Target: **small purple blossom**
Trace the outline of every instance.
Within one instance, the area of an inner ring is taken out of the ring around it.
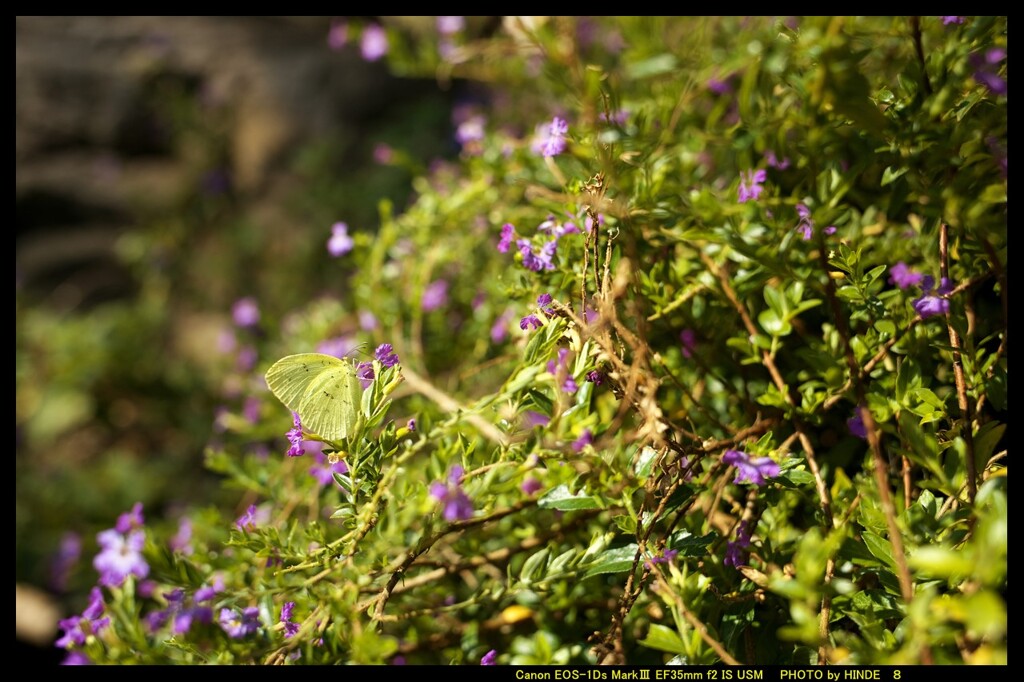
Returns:
[[[236,359],[236,368],[242,372],[248,372],[253,368],[258,360],[258,350],[253,346],[247,345],[239,349]]]
[[[496,248],[501,253],[507,253],[515,237],[515,227],[510,223],[505,223],[501,229],[501,234],[499,242]]]
[[[415,418],[410,418],[407,423],[406,428],[411,432],[417,431],[417,422]]]
[[[862,416],[861,409],[858,407],[853,414],[847,421],[847,426],[850,433],[854,436],[861,439],[866,439],[867,433],[865,425]]]
[[[555,270],[555,265],[553,259],[557,249],[558,237],[544,243],[538,252],[534,252],[532,243],[528,239],[522,238],[515,242],[522,256],[522,265],[529,270],[533,271],[550,270]]]
[[[563,392],[572,394],[578,390],[578,386],[572,376],[568,363],[568,358],[569,350],[566,348],[560,348],[557,356],[557,360],[552,360],[547,363],[547,371],[555,377],[556,383],[560,383]]]
[[[345,460],[338,459],[336,455],[328,456],[321,452],[315,456],[316,464],[309,469],[309,474],[315,478],[321,486],[326,486],[334,481],[333,475],[336,473],[341,474],[346,474],[349,470]],[[330,461],[333,456],[334,462]]]
[[[254,633],[258,630],[260,625],[259,616],[259,609],[255,607],[247,607],[241,612],[231,608],[222,608],[218,619],[221,627],[231,638],[237,639],[245,637]]]
[[[726,566],[738,567],[743,564],[745,551],[751,545],[751,531],[746,521],[741,521],[736,528],[736,539],[727,543],[725,555],[723,562]]]
[[[336,51],[341,49],[347,43],[348,37],[348,27],[347,23],[339,21],[332,21],[327,37],[327,43],[330,49]]]
[[[379,143],[374,146],[372,155],[375,162],[381,165],[386,165],[392,162],[394,158],[394,149],[386,143]]]
[[[370,386],[375,378],[375,375],[372,363],[364,361],[359,363],[356,367],[356,376],[359,380],[362,388],[365,390]]]
[[[80,559],[82,547],[81,537],[76,532],[67,532],[61,538],[58,550],[52,559],[50,585],[55,591],[62,592],[66,589],[71,572]]]
[[[919,284],[924,277],[921,273],[911,270],[904,261],[899,261],[891,267],[889,281],[901,289],[906,289],[911,286]]]
[[[973,75],[976,81],[986,86],[993,95],[1007,95],[1007,82],[998,72],[998,64],[1006,59],[1006,49],[996,47],[986,51],[984,55],[976,53],[971,55],[969,59],[971,65],[975,70]]]
[[[494,322],[490,331],[490,336],[493,343],[498,344],[504,342],[508,336],[509,326],[510,322],[514,319],[514,310],[508,307]]]
[[[713,93],[720,95],[730,94],[733,90],[730,79],[726,79],[724,80],[713,77],[706,80],[706,87]]]
[[[692,357],[693,353],[697,346],[696,338],[696,334],[694,330],[690,328],[684,328],[680,333],[679,337],[682,347],[682,355],[686,358]]]
[[[766,180],[766,171],[763,169],[752,169],[745,172],[741,172],[738,193],[738,199],[739,203],[744,203],[750,200],[756,201],[763,191],[763,184]]]
[[[297,634],[301,624],[291,621],[292,614],[295,606],[295,602],[289,601],[282,606],[280,617],[280,621],[284,626],[284,633],[285,638],[291,638]]]
[[[479,145],[484,139],[486,135],[485,127],[487,119],[481,114],[477,113],[470,116],[457,125],[454,137],[457,142],[463,147],[472,147],[471,151],[478,151],[482,149]]]
[[[578,453],[582,451],[587,446],[592,444],[593,440],[593,433],[589,428],[585,428],[578,438],[572,443],[573,450]]]
[[[670,549],[666,549],[659,555],[653,555],[644,562],[648,568],[652,568],[656,564],[669,564],[678,554],[678,550]]]
[[[814,222],[811,218],[811,210],[805,205],[799,202],[796,206],[796,211],[800,219],[799,220],[796,229],[802,233],[802,237],[804,241],[810,240],[813,235]]]
[[[525,478],[520,486],[523,493],[529,496],[533,495],[541,489],[543,485],[540,481],[532,477]]]
[[[444,279],[440,279],[432,282],[426,287],[422,295],[421,302],[421,307],[424,312],[429,312],[442,307],[447,303],[449,283]]]
[[[535,329],[539,328],[543,324],[536,315],[531,314],[522,318],[520,322],[520,327],[522,330]]]
[[[298,412],[293,411],[293,428],[286,433],[290,446],[287,452],[287,456],[292,457],[302,456],[305,452],[302,446],[302,426],[300,417]]]
[[[142,555],[145,544],[145,532],[141,529],[134,529],[125,534],[114,529],[110,529],[97,534],[97,540],[102,550],[94,559],[93,565],[100,574],[99,585],[106,586],[121,586],[130,574],[142,579],[148,575],[149,567]]]
[[[568,123],[564,120],[556,115],[548,126],[544,129],[547,132],[542,133],[534,144],[534,151],[545,157],[553,157],[563,152],[566,147],[566,142],[565,137],[568,132]]]
[[[326,339],[318,343],[316,348],[316,352],[340,358],[345,358],[360,345],[351,336],[338,336]]]
[[[552,303],[552,297],[550,293],[545,293],[538,296],[537,301],[537,305],[541,307],[546,306]]]
[[[483,657],[481,658],[480,665],[490,666],[491,665],[496,665],[497,654],[496,650],[492,649],[485,653]]]
[[[81,615],[61,620],[58,625],[65,632],[54,644],[59,648],[68,648],[75,645],[81,646],[85,644],[88,636],[101,631],[110,624],[110,617],[101,617],[104,612],[105,606],[100,588],[94,586],[90,592],[89,603]]]
[[[233,319],[236,325],[243,328],[249,328],[254,327],[260,322],[260,312],[257,301],[254,297],[245,297],[235,302],[232,308],[232,313]]]
[[[194,552],[191,544],[192,534],[192,524],[190,518],[184,517],[180,519],[178,529],[175,535],[168,540],[168,545],[173,552],[179,552],[185,555],[190,555]]]
[[[376,24],[370,24],[364,28],[361,38],[360,47],[362,57],[367,61],[376,61],[388,53],[389,45],[386,31],[380,26]]]
[[[392,344],[385,343],[378,346],[375,351],[374,356],[385,368],[393,367],[395,365],[399,363],[399,358],[393,350]]]
[[[547,426],[551,420],[548,416],[533,410],[526,410],[523,415],[526,426],[529,428],[540,426]]]
[[[461,32],[465,26],[465,20],[463,16],[436,16],[436,27],[438,32],[443,35],[452,35]]]
[[[92,665],[92,661],[83,653],[76,651],[70,651],[60,664],[64,666],[83,665]]]
[[[944,297],[952,291],[953,287],[951,281],[945,277],[941,278],[941,283],[936,289],[934,278],[930,276],[924,276],[921,283],[923,294],[913,302],[914,309],[922,319],[937,315],[943,315],[949,312],[950,307],[949,300]]]
[[[601,371],[597,370],[590,370],[586,375],[586,380],[593,383],[597,386],[601,385],[605,379],[604,375]]]
[[[790,167],[791,163],[789,158],[784,157],[780,160],[774,151],[770,150],[767,150],[764,155],[765,161],[768,166],[780,170],[784,170]]]
[[[963,24],[965,20],[965,16],[941,16],[939,17],[942,21],[943,25],[949,25],[954,24],[958,25]]]
[[[242,531],[255,529],[256,525],[256,519],[257,507],[255,504],[251,504],[241,516],[236,520],[235,524],[238,529]]]
[[[348,253],[354,248],[354,240],[348,233],[348,225],[344,222],[337,222],[332,225],[332,233],[327,243],[327,249],[329,254],[334,257],[339,257]]]
[[[736,467],[737,471],[734,483],[748,482],[758,486],[764,485],[767,479],[777,476],[780,472],[780,467],[775,461],[768,457],[761,457],[753,458],[745,452],[734,450],[728,450],[722,457],[722,462]]]
[[[443,504],[443,516],[446,521],[452,522],[458,520],[465,520],[471,518],[473,514],[473,507],[472,502],[462,489],[460,483],[464,470],[462,466],[456,465],[449,470],[447,482],[437,481],[431,484],[429,491],[433,497]]]
[[[371,331],[377,328],[378,322],[374,314],[369,311],[362,310],[358,314],[359,324],[360,328],[366,331]]]
[[[260,399],[254,396],[249,396],[244,402],[242,411],[243,413],[243,417],[251,424],[257,424],[259,421],[261,403]]]

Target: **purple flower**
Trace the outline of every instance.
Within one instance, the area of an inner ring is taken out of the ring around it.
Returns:
[[[139,528],[146,522],[142,515],[142,502],[137,502],[132,506],[131,511],[127,511],[118,516],[118,520],[114,525],[114,529],[123,534],[134,528]]]
[[[847,421],[848,429],[853,436],[863,439],[866,439],[867,435],[865,424],[864,424],[860,408],[858,407],[853,414]]]
[[[965,20],[965,16],[941,16],[939,17],[944,25],[957,24],[963,24]]]
[[[417,422],[415,418],[410,418],[407,423],[406,428],[411,432],[415,432],[417,429]]]
[[[998,64],[1006,59],[1006,50],[998,47],[989,49],[983,56],[976,53],[970,56],[969,61],[975,70],[973,79],[986,86],[994,95],[1007,95],[1007,81],[998,74]]]
[[[361,386],[365,391],[372,383],[375,377],[375,375],[372,363],[363,361],[356,366],[356,375],[360,382]]]
[[[388,165],[394,158],[394,151],[392,147],[385,143],[379,143],[374,146],[372,155],[375,162],[381,165]]]
[[[593,383],[598,386],[602,384],[604,380],[604,374],[598,370],[590,370],[586,375],[586,380]]]
[[[327,249],[330,255],[334,257],[339,257],[350,252],[354,246],[354,240],[349,236],[347,223],[341,222],[337,222],[332,225],[332,234],[327,243]]]
[[[481,658],[480,665],[496,665],[497,653],[495,649],[490,650]]]
[[[810,240],[813,235],[814,224],[810,216],[811,215],[810,208],[799,202],[796,206],[796,211],[800,219],[798,222],[796,229],[802,233],[802,237],[804,241]]]
[[[235,609],[229,608],[222,608],[219,617],[219,622],[223,630],[232,638],[239,639],[256,632],[260,626],[259,617],[259,609],[255,607],[247,607],[241,613]]]
[[[478,113],[470,116],[457,125],[454,137],[456,141],[464,147],[476,145],[475,150],[482,149],[478,143],[482,142],[485,137],[485,129],[487,118]]]
[[[236,359],[236,366],[239,371],[244,372],[250,371],[255,365],[258,359],[258,352],[255,347],[248,345],[239,349]]]
[[[678,550],[670,549],[666,549],[659,555],[654,555],[645,561],[645,563],[648,568],[652,568],[654,564],[658,564],[662,563],[667,564],[671,562],[678,554]]]
[[[706,87],[712,92],[719,95],[723,95],[731,93],[733,89],[729,79],[723,80],[713,77],[706,80]]]
[[[74,665],[92,665],[92,661],[83,653],[76,651],[70,651],[61,663],[61,665],[69,666]]]
[[[541,327],[542,323],[536,315],[531,314],[522,318],[520,322],[520,327],[522,330],[535,329]]]
[[[369,311],[360,311],[358,315],[360,328],[367,331],[370,331],[377,328],[378,322],[374,314]]]
[[[290,621],[295,606],[295,602],[288,601],[282,607],[280,617],[280,623],[284,624],[285,638],[290,638],[297,634],[301,624]]]
[[[327,37],[327,41],[329,48],[336,51],[341,49],[347,43],[348,35],[348,27],[347,23],[339,21],[332,21]]]
[[[549,270],[555,270],[555,265],[553,260],[557,247],[558,239],[557,237],[544,244],[538,252],[533,251],[532,244],[528,239],[522,238],[515,242],[522,256],[522,263],[524,267],[532,271]]]
[[[728,450],[722,457],[722,463],[737,467],[737,472],[734,482],[739,483],[746,481],[758,486],[764,485],[766,479],[776,476],[780,473],[780,465],[768,457],[751,458],[747,453],[736,450]]]
[[[784,170],[790,167],[791,163],[789,159],[784,157],[781,161],[777,156],[774,151],[769,150],[765,152],[764,157],[767,165],[780,170]]]
[[[245,328],[250,327],[254,327],[260,322],[260,311],[256,299],[252,297],[245,297],[235,302],[232,309],[233,320],[237,326]]]
[[[537,305],[542,307],[551,304],[552,300],[552,296],[548,293],[544,293],[537,297]]]
[[[723,562],[726,566],[738,567],[743,564],[745,551],[751,545],[751,531],[746,521],[741,521],[736,528],[736,541],[728,541]]]
[[[185,555],[189,555],[193,553],[193,549],[191,545],[192,531],[192,524],[189,518],[185,517],[180,519],[178,529],[175,535],[169,539],[168,545],[173,552],[180,552]]]
[[[351,336],[339,336],[326,339],[317,344],[316,352],[340,358],[344,358],[359,346]]]
[[[561,153],[565,150],[566,146],[565,136],[568,132],[568,126],[566,121],[557,116],[555,116],[546,128],[546,134],[541,135],[534,145],[534,150],[545,157],[552,157]]]
[[[142,555],[145,544],[145,532],[141,529],[130,530],[126,535],[114,529],[110,529],[97,534],[97,540],[102,550],[94,559],[93,565],[100,574],[99,584],[105,586],[121,586],[130,574],[142,579],[148,575],[149,567]]]
[[[449,471],[447,482],[437,481],[431,484],[429,491],[433,497],[443,504],[443,516],[446,521],[466,520],[473,516],[473,507],[472,502],[462,489],[459,482],[465,470],[460,465],[454,465]]]
[[[449,285],[446,280],[440,279],[430,283],[425,289],[422,295],[421,302],[421,307],[424,312],[429,312],[437,309],[445,305],[448,299],[448,289]]]
[[[452,35],[461,32],[465,26],[465,20],[463,16],[436,16],[436,23],[437,31],[444,35]]]
[[[101,631],[110,624],[110,617],[99,618],[103,614],[105,605],[103,601],[102,592],[98,587],[93,587],[90,593],[89,604],[80,616],[74,616],[60,621],[59,626],[64,632],[54,645],[60,648],[68,648],[76,645],[81,646],[85,644],[88,636]]]
[[[579,437],[571,444],[575,452],[580,452],[588,445],[592,444],[593,440],[593,435],[590,429],[588,428],[583,430]]]
[[[745,173],[741,172],[738,193],[738,199],[739,203],[744,203],[750,200],[756,201],[759,197],[764,189],[762,185],[766,180],[766,172],[763,168],[755,170],[751,169]]]
[[[251,424],[257,424],[259,421],[261,402],[257,397],[252,396],[247,397],[243,405],[243,417]]]
[[[543,486],[541,482],[532,477],[528,477],[522,482],[520,487],[523,493],[529,496],[531,496],[540,490]]]
[[[524,417],[525,425],[529,428],[540,426],[547,426],[551,420],[548,416],[536,411],[530,410],[526,410],[523,415]]]
[[[682,355],[686,358],[690,358],[697,346],[696,339],[696,334],[694,330],[690,328],[685,328],[680,333],[680,339],[682,346]]]
[[[399,358],[393,350],[392,344],[385,343],[380,345],[379,345],[375,351],[374,356],[385,368],[391,367],[399,363]]]
[[[496,248],[501,253],[507,253],[515,237],[515,227],[510,223],[505,223],[501,229],[501,236],[498,244]]]
[[[235,525],[241,531],[254,529],[256,526],[256,519],[257,507],[254,503],[247,508],[246,512],[237,519]]]
[[[348,468],[346,462],[334,456],[335,461],[331,463],[331,457],[321,452],[315,456],[316,461],[316,465],[309,469],[309,473],[318,481],[321,486],[326,486],[334,481],[333,473],[344,474],[348,473]]]
[[[287,452],[287,456],[292,457],[302,456],[305,452],[302,446],[302,426],[300,417],[298,412],[293,411],[293,428],[286,433],[290,446]]]
[[[939,288],[935,288],[934,278],[930,276],[924,276],[921,283],[923,295],[913,302],[914,309],[923,320],[935,315],[943,315],[949,312],[950,307],[948,299],[943,297],[950,293],[954,287],[948,278],[942,277]]]
[[[558,352],[557,360],[552,360],[547,363],[547,369],[549,373],[555,376],[556,382],[560,382],[563,392],[568,393],[574,393],[578,390],[578,386],[572,376],[568,363],[568,356],[569,350],[566,348],[560,348]]]
[[[370,24],[363,30],[360,47],[362,56],[366,61],[376,61],[387,54],[389,47],[387,35],[386,31],[380,26],[376,24]]]
[[[920,283],[923,277],[922,273],[911,270],[903,261],[899,261],[891,267],[889,281],[897,286],[901,289],[905,289],[911,286]]]
[[[172,633],[177,634],[184,634],[188,632],[194,622],[207,623],[212,622],[213,613],[212,608],[203,606],[195,606],[181,610],[175,615],[172,627]]]
[[[514,317],[514,311],[509,307],[496,319],[491,328],[490,332],[490,336],[493,343],[498,344],[504,342],[508,335],[509,324]],[[538,326],[541,323],[537,320]]]
[[[55,591],[62,592],[66,589],[70,573],[79,560],[81,555],[82,544],[80,536],[74,532],[67,532],[62,536],[58,550],[53,558],[51,565],[51,586]]]

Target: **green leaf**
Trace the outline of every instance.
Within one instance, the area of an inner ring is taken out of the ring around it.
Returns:
[[[542,508],[551,508],[563,511],[594,509],[600,509],[604,506],[599,498],[586,495],[582,491],[574,495],[569,490],[568,485],[562,484],[551,491],[538,500],[538,505]]]
[[[664,53],[635,63],[629,64],[626,69],[627,78],[636,80],[670,73],[676,70],[678,65],[677,57],[670,53]]]
[[[532,555],[525,561],[520,572],[520,580],[524,583],[529,584],[537,578],[539,573],[541,578],[543,573],[550,550],[546,547]]]
[[[608,550],[601,554],[593,564],[585,571],[584,577],[589,577],[600,574],[615,573],[622,573],[632,569],[638,547],[636,543]]]
[[[909,171],[909,166],[905,166],[894,170],[892,166],[884,168],[881,184],[883,187],[891,183]]]
[[[864,531],[861,535],[865,545],[870,553],[876,558],[882,561],[885,565],[894,570],[896,567],[892,554],[891,545],[889,541],[869,531]]]
[[[662,624],[652,623],[646,637],[638,643],[649,648],[676,654],[681,654],[686,652],[685,646],[677,631]]]
[[[703,536],[696,536],[687,531],[681,531],[674,534],[667,544],[667,548],[676,550],[680,556],[689,557],[702,557],[707,555],[707,547],[719,537],[718,533],[713,531]]]
[[[908,565],[925,577],[934,578],[951,578],[967,576],[973,574],[975,562],[964,552],[941,546],[926,546],[919,548],[908,557]]]

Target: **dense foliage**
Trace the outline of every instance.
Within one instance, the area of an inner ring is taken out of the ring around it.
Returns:
[[[61,646],[94,662],[213,663],[682,663],[1004,663],[1006,659],[1006,296],[1006,19],[1001,17],[636,18],[554,17],[489,24],[446,16],[429,32],[399,23],[332,25],[329,45],[385,59],[398,74],[477,83],[452,115],[458,158],[419,172],[408,207],[379,201],[379,226],[336,215],[312,246],[332,270],[333,289],[284,312],[244,299],[234,307],[235,337],[207,367],[234,390],[206,452],[206,467],[222,476],[238,506],[232,513],[200,505],[164,520],[137,506],[98,538],[100,585],[83,613],[65,621]],[[283,357],[316,351],[339,360],[286,359],[293,400],[263,375]],[[378,162],[415,170],[419,161],[398,146],[378,148]],[[324,410],[339,416],[340,429],[317,435],[307,423]],[[272,263],[239,276],[275,280]]]

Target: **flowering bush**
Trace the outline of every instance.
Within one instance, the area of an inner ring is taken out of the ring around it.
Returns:
[[[379,226],[328,223],[318,244],[342,281],[337,298],[312,301],[275,327],[250,298],[233,310],[238,327],[264,326],[249,355],[232,370],[244,375],[245,418],[229,414],[207,452],[206,464],[239,493],[234,511],[194,508],[179,519],[146,519],[139,505],[98,538],[97,585],[81,615],[61,621],[69,662],[236,663],[1001,663],[1006,661],[1006,20],[994,17],[800,18],[508,18],[495,34],[479,38],[471,21],[439,16],[436,41],[377,24],[332,23],[327,44],[389,61],[396,73],[466,77],[489,84],[488,99],[452,125],[459,163],[437,165],[415,180],[416,199],[400,213],[382,201]],[[358,404],[336,399],[337,375],[305,384],[300,399],[347,422],[338,433],[312,433],[307,416],[262,377],[277,359],[315,349],[337,358],[359,383]]]

